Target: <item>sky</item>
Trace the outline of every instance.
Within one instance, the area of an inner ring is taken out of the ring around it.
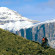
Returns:
[[[0,0],[0,7],[6,7],[15,11],[16,11],[23,16],[33,20],[37,20],[42,22],[43,21],[54,19],[55,19],[55,0]]]

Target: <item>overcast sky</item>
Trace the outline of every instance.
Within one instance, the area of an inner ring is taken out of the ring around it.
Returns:
[[[4,7],[8,7],[8,8],[16,11],[23,16],[24,16],[30,19],[34,20],[43,21],[51,19],[55,19],[55,0],[0,0],[0,6]]]

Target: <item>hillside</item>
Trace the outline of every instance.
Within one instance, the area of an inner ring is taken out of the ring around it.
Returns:
[[[41,45],[35,42],[30,41],[25,39],[24,38],[9,32],[10,31],[7,31],[0,29],[0,55],[55,55],[55,50],[51,48],[45,49],[42,47],[41,46]]]

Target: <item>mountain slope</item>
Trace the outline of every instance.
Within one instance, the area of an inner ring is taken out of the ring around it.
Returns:
[[[21,37],[7,31],[0,29],[0,55],[54,55],[55,54],[55,50],[50,48],[46,49],[43,48],[43,46],[42,48],[40,44],[27,40]]]

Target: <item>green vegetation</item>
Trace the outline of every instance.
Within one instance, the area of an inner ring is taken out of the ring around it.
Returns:
[[[0,29],[0,55],[55,55],[55,49],[50,48],[46,49],[45,49],[42,47],[40,46],[42,45],[36,42],[33,42],[29,40],[24,39],[24,38],[9,32],[10,31],[7,31]]]

